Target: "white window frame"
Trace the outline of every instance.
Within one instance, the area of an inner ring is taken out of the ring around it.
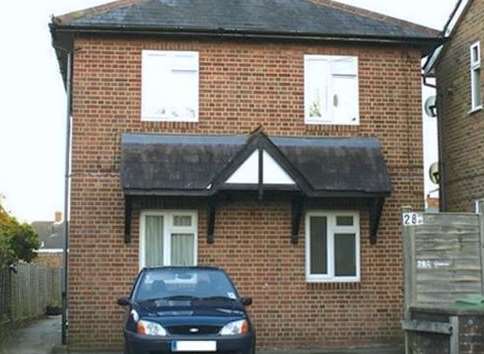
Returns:
[[[360,216],[358,211],[310,211],[306,213],[305,222],[305,265],[306,281],[309,283],[337,283],[360,282]],[[310,265],[311,256],[310,249],[310,217],[326,217],[327,221],[327,274],[311,274]],[[335,257],[334,240],[335,234],[355,234],[355,248],[356,276],[335,276]],[[337,216],[352,216],[354,221],[353,226],[336,226],[336,220]]]
[[[199,122],[199,109],[200,83],[199,85],[200,77],[199,52],[195,51],[156,50],[142,50],[141,89],[141,121],[148,122]],[[143,66],[143,61],[144,63],[146,57],[154,55],[172,57],[178,55],[192,55],[196,58],[197,62],[196,76],[195,83],[197,92],[195,99],[195,116],[193,117],[172,118],[159,115],[155,116],[155,115],[148,114],[145,110],[144,100],[145,100],[143,92],[146,89],[143,80],[145,70]]]
[[[194,233],[194,266],[198,265],[198,213],[194,210],[145,210],[140,213],[139,245],[139,268],[141,269],[145,267],[145,251],[146,243],[145,239],[146,221],[146,216],[163,216],[163,266],[171,266],[171,235],[174,233]],[[181,226],[173,226],[173,222],[174,216],[192,216],[192,226],[187,227]]]
[[[357,56],[325,55],[318,55],[308,54],[304,56],[304,114],[305,124],[310,125],[346,125],[355,126],[360,124],[360,101],[359,70],[359,61]],[[331,109],[327,109],[330,113],[328,118],[324,118],[319,119],[310,117],[309,110],[309,78],[311,74],[309,69],[308,62],[312,60],[318,60],[330,62],[350,58],[356,62],[356,75],[349,75],[333,74],[329,72],[327,78],[322,80],[326,80],[326,88],[327,102]],[[332,82],[331,77],[333,76],[345,77],[350,76],[356,78],[357,89],[355,94],[356,104],[356,117],[355,121],[338,121],[337,117],[334,116],[333,110],[333,106],[329,105],[330,99],[329,92],[334,92],[331,83]]]
[[[477,199],[475,200],[474,201],[474,209],[476,214],[480,214],[481,212],[480,204],[484,202],[484,199]],[[484,212],[484,210],[481,211]]]
[[[476,94],[475,89],[476,84],[475,81],[475,74],[476,72],[480,73],[481,67],[481,55],[480,40],[470,46],[470,66],[471,88],[471,112],[477,111],[483,108],[482,96],[482,92],[480,92],[481,97],[477,103],[475,99]],[[474,60],[474,50],[477,49],[477,53],[478,55],[477,60]]]

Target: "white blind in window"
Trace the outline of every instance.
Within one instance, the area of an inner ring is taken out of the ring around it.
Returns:
[[[142,120],[163,121],[198,121],[199,72],[199,57],[197,52],[157,51],[143,51],[142,60]]]
[[[357,57],[345,56],[333,56],[307,55],[305,58],[305,117],[306,123],[313,123],[318,124],[322,123],[333,124],[358,124],[359,120],[359,97],[358,74],[358,64]]]

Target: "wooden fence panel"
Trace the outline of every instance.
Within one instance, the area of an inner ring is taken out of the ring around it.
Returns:
[[[45,314],[47,306],[61,307],[61,270],[34,264],[19,264],[17,267],[17,273],[12,273],[8,270],[0,271],[0,325],[10,321],[15,322],[36,318]]]
[[[10,313],[9,305],[10,301],[9,296],[9,289],[8,285],[10,280],[9,279],[9,273],[7,272],[0,271],[0,326],[8,322],[9,317]]]
[[[416,225],[410,225],[404,226],[403,238],[404,237],[406,285],[406,306],[412,306],[446,306],[467,295],[482,293],[483,285],[482,252],[481,217],[476,214],[454,213],[421,213],[421,222]]]
[[[481,265],[480,242],[480,224],[478,215],[472,214],[424,214],[424,224],[416,227],[415,247],[416,257],[416,300],[419,305],[449,305],[459,298],[468,295],[481,293]]]

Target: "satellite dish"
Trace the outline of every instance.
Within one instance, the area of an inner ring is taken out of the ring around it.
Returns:
[[[432,183],[438,185],[440,181],[439,165],[438,162],[435,162],[430,166],[429,171],[429,177]]]
[[[425,112],[427,116],[432,117],[437,117],[437,111],[436,100],[436,96],[431,96],[427,98],[424,105]]]

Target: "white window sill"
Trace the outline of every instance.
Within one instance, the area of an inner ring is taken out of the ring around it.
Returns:
[[[470,115],[472,114],[483,110],[483,106],[481,105],[478,106],[470,110],[468,113]]]
[[[141,120],[143,122],[169,122],[194,123],[198,123],[199,121],[198,116],[197,118],[193,118],[181,119],[180,118],[176,119],[167,118],[157,117],[142,117]]]
[[[305,119],[305,124],[308,125],[325,125],[344,126],[356,126],[360,125],[360,124],[359,120],[352,122],[345,122],[329,121],[313,120]]]
[[[357,277],[333,277],[313,276],[306,276],[306,282],[309,283],[359,283],[360,281],[360,277],[356,276]]]

